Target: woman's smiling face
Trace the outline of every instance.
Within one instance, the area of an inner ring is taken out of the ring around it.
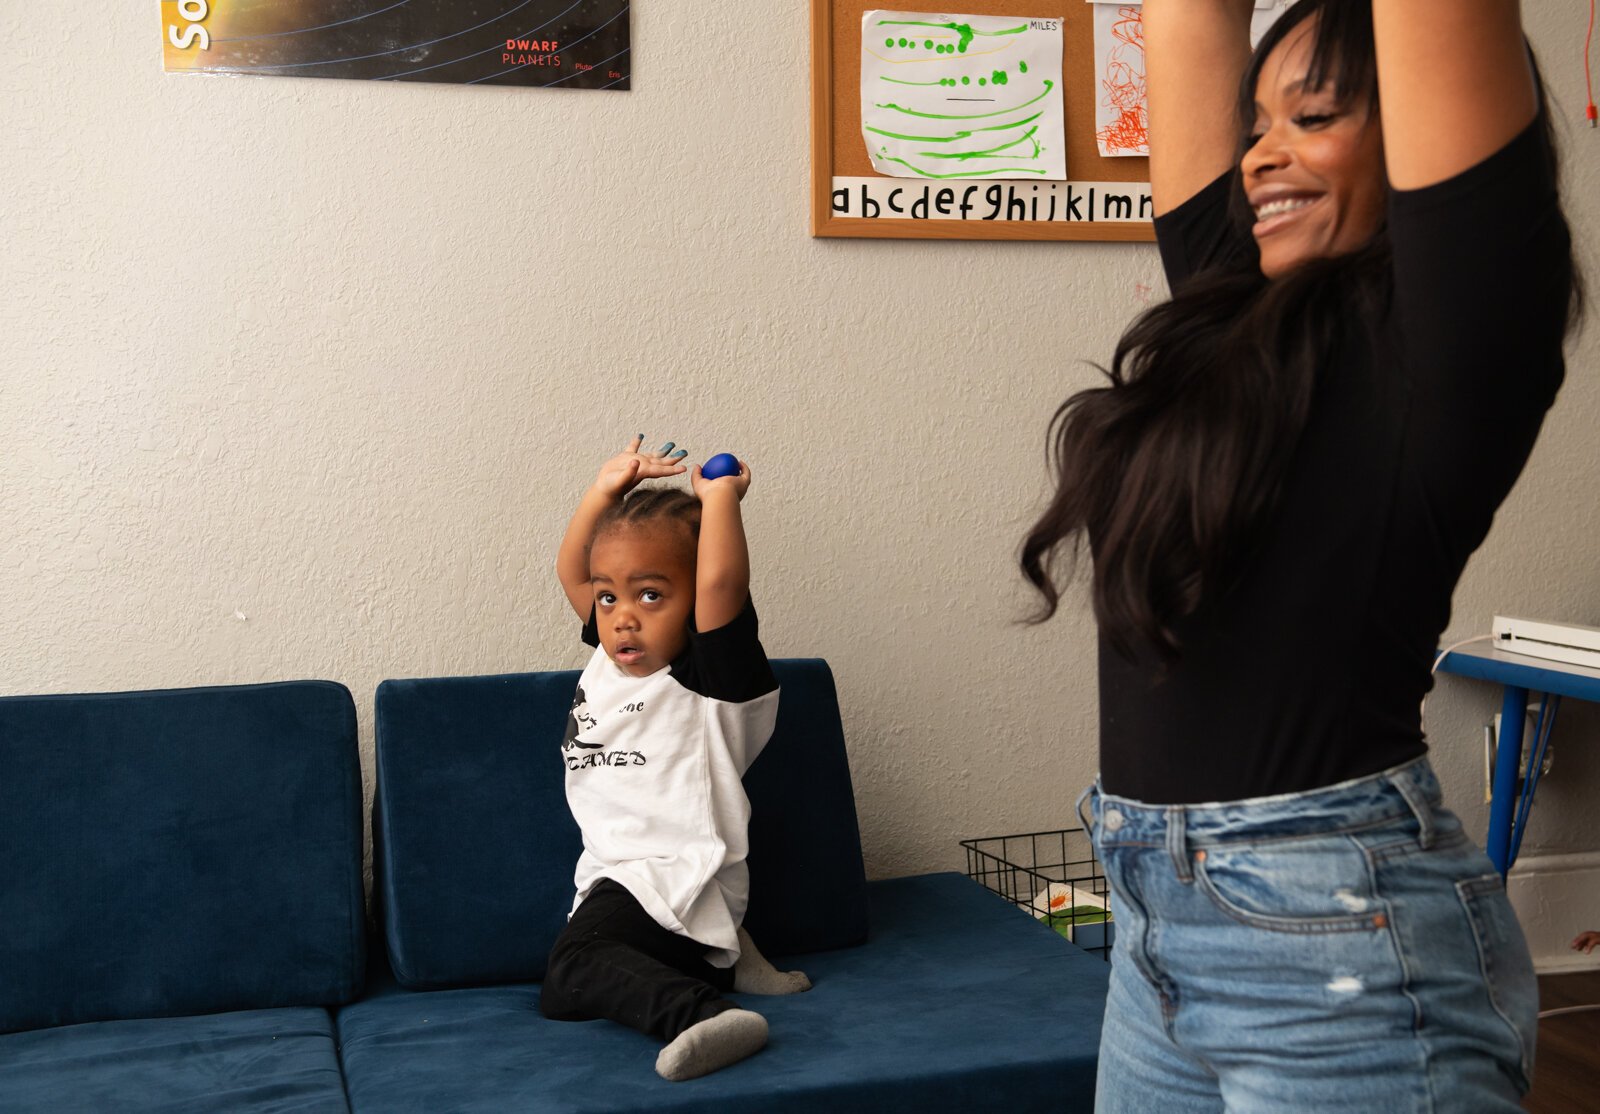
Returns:
[[[1341,102],[1331,78],[1319,88],[1308,88],[1306,78],[1317,28],[1314,17],[1294,29],[1269,55],[1262,66],[1255,91],[1255,120],[1241,164],[1243,187],[1256,218],[1252,230],[1260,251],[1262,273],[1275,279],[1312,260],[1354,252],[1370,241],[1382,227],[1387,191],[1380,124],[1375,106],[1360,96]]]

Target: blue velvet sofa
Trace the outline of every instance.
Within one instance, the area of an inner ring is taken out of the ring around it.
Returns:
[[[1090,1109],[1107,966],[958,874],[866,882],[833,677],[821,660],[776,661],[782,692],[777,733],[751,770],[751,934],[778,965],[806,970],[815,988],[802,996],[746,999],[770,1019],[771,1044],[751,1059],[702,1079],[672,1084],[654,1075],[655,1041],[607,1022],[555,1023],[539,1015],[537,981],[569,905],[579,837],[565,806],[558,753],[576,672],[386,681],[376,693],[373,938],[361,940],[359,773],[351,699],[341,687],[318,682],[158,693],[0,699],[0,846],[25,849],[0,890],[0,1086],[0,1110],[353,1111],[357,1114],[463,1111],[1065,1111]]]
[[[0,1110],[12,1114],[139,1111],[346,1112],[332,1008],[351,1001],[361,989],[366,951],[362,880],[362,801],[354,703],[345,687],[322,681],[220,688],[0,699]]]

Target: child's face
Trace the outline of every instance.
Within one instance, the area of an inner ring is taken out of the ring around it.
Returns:
[[[687,526],[673,522],[642,528],[625,527],[608,530],[594,540],[589,557],[599,641],[607,654],[625,673],[643,678],[670,664],[686,645],[694,603],[695,579],[695,552],[693,539]]]

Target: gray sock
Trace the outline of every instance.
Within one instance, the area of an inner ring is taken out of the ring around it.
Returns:
[[[806,975],[799,971],[782,972],[778,970],[761,954],[747,931],[742,927],[737,930],[741,953],[736,963],[734,988],[735,992],[765,995],[787,995],[809,990],[812,984]]]
[[[658,1056],[655,1069],[663,1078],[674,1081],[692,1079],[720,1069],[748,1057],[766,1045],[768,1037],[768,1025],[762,1015],[736,1008],[727,1010],[690,1027],[664,1048]]]

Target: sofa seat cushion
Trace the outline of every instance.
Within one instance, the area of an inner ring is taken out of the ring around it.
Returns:
[[[322,1008],[295,1007],[184,1017],[97,1022],[0,1035],[0,1109],[12,1114],[58,1114],[65,1111],[92,1111],[103,1114],[161,1111],[165,1114],[277,1114],[344,1114],[347,1110],[330,1015]]]
[[[673,1084],[655,1076],[656,1041],[609,1022],[559,1023],[539,1015],[536,984],[415,993],[375,984],[368,998],[340,1009],[337,1017],[347,1090],[355,1114],[455,1111],[796,1111],[1050,1110],[1090,1108],[1109,967],[960,875],[941,874],[869,883],[871,938],[865,946],[804,956],[798,963],[816,983],[810,992],[785,998],[734,996],[770,1020],[771,1044],[753,1058],[702,1079]]]

